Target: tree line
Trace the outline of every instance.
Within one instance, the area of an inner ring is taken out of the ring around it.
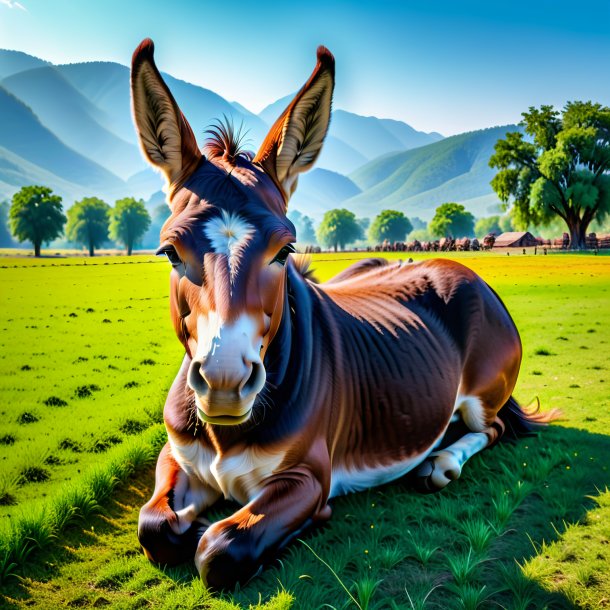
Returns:
[[[114,208],[99,198],[88,197],[74,203],[65,215],[63,211],[62,198],[46,186],[24,186],[13,197],[8,216],[9,225],[12,235],[20,242],[29,241],[33,243],[35,256],[40,257],[42,245],[63,235],[66,222],[65,235],[68,240],[82,245],[88,248],[90,256],[94,256],[95,249],[112,239],[124,245],[128,255],[132,254],[133,247],[149,228],[151,219],[143,201],[128,197],[116,201]]]

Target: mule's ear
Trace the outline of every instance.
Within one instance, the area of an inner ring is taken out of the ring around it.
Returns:
[[[332,97],[334,85],[335,64],[333,55],[325,47],[320,46],[317,51],[317,64],[310,78],[271,128],[254,160],[262,165],[265,170],[279,185],[287,202],[297,186],[298,174],[311,168],[319,154],[330,123]]]
[[[142,150],[150,163],[162,170],[170,186],[170,193],[180,187],[194,170],[202,156],[200,152],[193,132],[160,74],[154,62],[154,45],[151,39],[144,39],[134,53],[132,59],[131,82],[132,110]]]

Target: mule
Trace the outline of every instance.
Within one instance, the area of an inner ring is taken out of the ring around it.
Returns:
[[[158,457],[154,494],[140,511],[138,535],[147,558],[162,565],[194,560],[202,579],[216,589],[246,581],[302,529],[331,518],[330,498],[386,483],[411,472],[417,487],[425,491],[440,490],[459,476],[466,461],[508,431],[523,433],[546,417],[526,414],[512,397],[522,357],[520,338],[511,317],[495,292],[474,272],[455,262],[440,259],[404,264],[377,259],[359,261],[326,283],[315,283],[295,251],[296,231],[285,212],[300,175],[315,163],[328,130],[335,73],[334,58],[326,48],[319,47],[314,72],[270,130],[255,156],[241,151],[229,125],[217,124],[203,151],[155,65],[152,40],[144,40],[134,53],[131,77],[133,115],[145,157],[166,176],[171,215],[162,229],[160,250],[170,262],[171,319],[186,353],[163,410],[169,440]],[[210,524],[205,511],[223,497],[243,506],[229,517]]]

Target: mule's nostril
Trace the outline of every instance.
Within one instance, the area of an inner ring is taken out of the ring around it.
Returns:
[[[205,395],[209,390],[209,385],[204,375],[203,363],[200,361],[192,361],[188,375],[188,384],[194,392],[201,396]]]
[[[259,363],[254,362],[251,364],[252,368],[251,373],[245,384],[241,387],[240,393],[242,396],[246,396],[254,392],[259,392],[262,386],[261,381],[264,381],[264,370],[263,365]]]

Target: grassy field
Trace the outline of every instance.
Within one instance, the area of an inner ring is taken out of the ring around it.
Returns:
[[[152,257],[0,259],[0,284],[3,296],[0,365],[0,576],[4,575],[0,604],[8,607],[225,608],[424,608],[536,608],[603,607],[610,604],[610,459],[610,363],[610,257],[586,255],[527,256],[512,254],[452,254],[479,273],[501,294],[520,329],[524,345],[524,360],[516,395],[525,404],[538,395],[544,408],[560,407],[566,418],[538,436],[512,445],[500,445],[470,460],[461,479],[439,494],[421,497],[402,482],[335,500],[331,523],[293,543],[273,566],[241,590],[218,597],[204,590],[190,566],[166,571],[150,565],[140,553],[135,533],[138,509],[153,489],[152,460],[164,438],[160,418],[164,396],[180,363],[181,348],[169,324],[167,264]],[[351,253],[313,257],[318,277],[323,281],[360,256]]]

